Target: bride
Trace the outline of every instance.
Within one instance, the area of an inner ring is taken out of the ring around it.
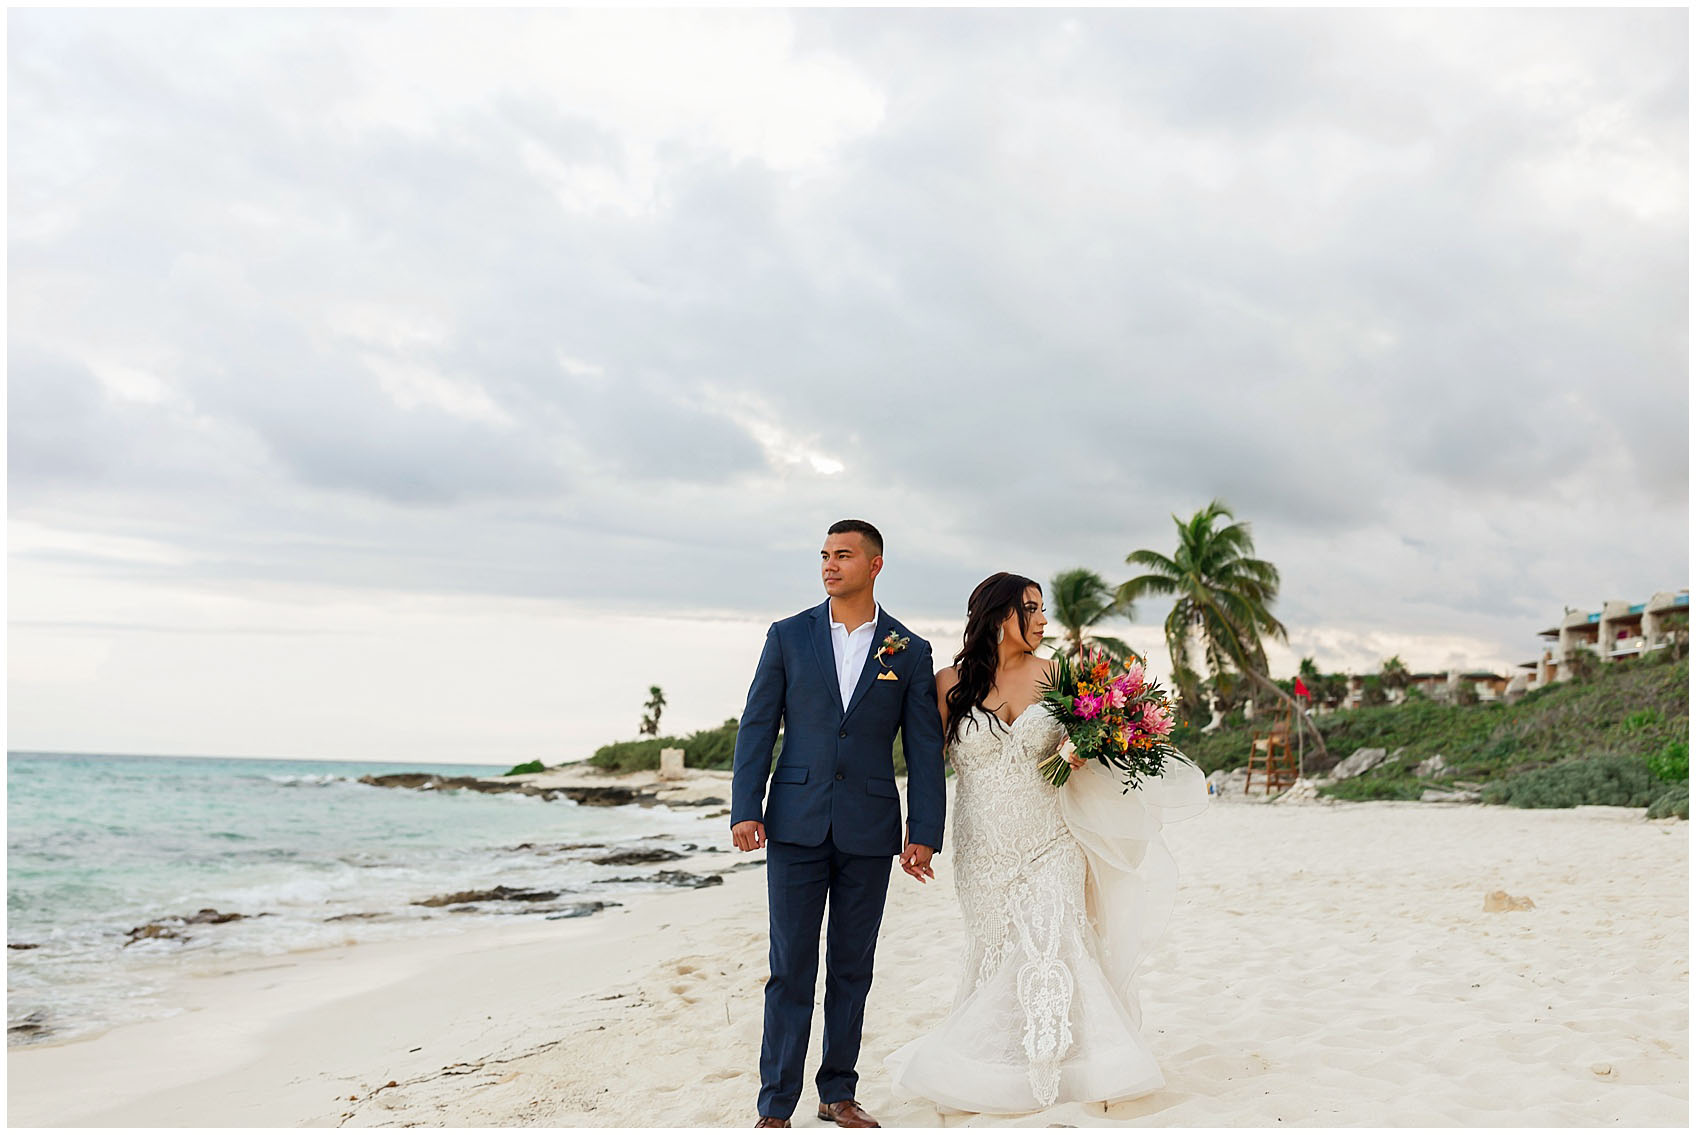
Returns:
[[[1163,1076],[1143,1037],[1134,974],[1165,926],[1175,898],[1176,867],[1159,834],[1162,824],[1194,816],[1208,805],[1200,770],[1186,763],[1169,763],[1164,774],[1123,795],[1121,775],[1069,754],[1075,772],[1059,789],[1038,776],[1037,765],[1065,741],[1064,729],[1039,704],[1039,689],[1054,663],[1034,657],[1046,626],[1040,586],[1021,576],[1000,572],[981,582],[969,599],[963,648],[936,679],[946,751],[959,780],[953,808],[955,877],[966,933],[964,966],[952,1010],[934,1031],[907,1044],[886,1059],[896,1087],[956,1110],[1001,1114],[1027,1113],[1066,1101],[1108,1101],[1146,1094],[1163,1086]]]

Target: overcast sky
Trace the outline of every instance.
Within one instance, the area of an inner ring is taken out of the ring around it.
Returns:
[[[1688,32],[1683,10],[1426,11],[11,11],[9,27],[9,748],[423,760],[564,759],[633,732],[650,682],[668,690],[667,727],[696,728],[738,713],[766,623],[822,600],[815,567],[824,528],[845,515],[873,520],[887,538],[882,603],[952,655],[970,587],[997,569],[1042,578],[1079,564],[1121,581],[1132,548],[1172,549],[1173,521],[1223,497],[1282,571],[1280,674],[1311,653],[1323,669],[1369,670],[1393,652],[1414,668],[1507,667],[1532,657],[1561,610],[1688,584]],[[1166,665],[1157,602],[1117,629]]]

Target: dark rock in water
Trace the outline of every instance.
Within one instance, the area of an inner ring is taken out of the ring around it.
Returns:
[[[545,853],[556,853],[579,850],[602,849],[608,846],[603,843],[573,843],[553,844],[525,842],[507,849],[512,851],[529,850]]]
[[[49,1032],[46,1009],[36,1009],[8,1026],[8,1037],[37,1039]]]
[[[699,889],[705,887],[723,884],[722,876],[717,874],[704,876],[673,870],[663,870],[651,876],[643,877],[622,877],[597,880],[597,884],[606,883],[656,883],[664,885]]]
[[[621,904],[598,901],[576,903],[546,915],[546,920],[557,920],[575,918],[590,915],[608,907],[617,906]]]
[[[418,788],[427,786],[433,788],[444,779],[438,775],[422,773],[402,773],[400,774],[365,775],[359,778],[360,783],[382,787]]]
[[[591,858],[590,862],[599,865],[631,865],[662,862],[685,858],[681,852],[665,849],[628,849],[605,856]]]
[[[159,922],[153,922],[133,928],[129,932],[129,939],[124,943],[125,947],[145,939],[160,939],[185,940],[189,937],[175,927]]]
[[[329,922],[349,920],[378,918],[383,916],[382,912],[357,912],[355,913],[347,913],[328,917],[324,921]]]
[[[358,782],[373,786],[439,791],[468,790],[489,793],[514,793],[536,796],[551,800],[564,796],[584,805],[613,806],[635,803],[651,803],[654,798],[653,792],[640,792],[624,785],[543,787],[533,784],[459,776],[446,777],[427,773],[397,773],[361,776]]]
[[[416,901],[412,905],[438,907],[480,902],[495,901],[536,902],[553,900],[559,896],[560,891],[531,891],[503,886],[497,886],[488,890],[458,892]]]
[[[705,797],[695,800],[665,800],[659,801],[669,807],[676,808],[703,807],[714,807],[726,804],[725,799],[718,797]]]
[[[655,798],[653,792],[639,792],[634,789],[622,786],[581,786],[563,788],[554,790],[564,793],[580,805],[597,806],[619,806],[633,803],[652,804]]]
[[[269,917],[269,912],[251,916],[233,912],[225,913],[212,908],[203,908],[193,915],[185,916],[166,916],[130,930],[125,947],[143,939],[167,939],[185,941],[191,937],[180,930],[181,926],[220,924],[252,917]]]
[[[39,944],[33,943],[8,943],[8,949],[17,950],[29,950],[39,948]]]

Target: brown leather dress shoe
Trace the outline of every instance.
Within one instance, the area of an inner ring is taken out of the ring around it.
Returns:
[[[877,1128],[881,1125],[860,1107],[853,1099],[829,1103],[821,1102],[817,1116],[820,1120],[831,1121],[844,1128]]]
[[[791,1127],[791,1123],[789,1119],[783,1118],[760,1116],[755,1125],[756,1128],[764,1128],[768,1127],[777,1128],[787,1128]]]

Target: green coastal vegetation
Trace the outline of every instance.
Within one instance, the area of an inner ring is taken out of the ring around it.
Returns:
[[[1082,566],[1062,571],[1051,581],[1048,600],[1055,634],[1045,645],[1075,655],[1097,648],[1122,661],[1133,653],[1128,644],[1100,633],[1096,626],[1109,618],[1134,618],[1136,603],[1155,597],[1172,602],[1163,628],[1172,663],[1172,700],[1181,723],[1172,740],[1207,773],[1245,766],[1256,724],[1243,714],[1250,697],[1260,705],[1262,720],[1276,710],[1289,714],[1304,751],[1303,774],[1320,778],[1358,748],[1385,749],[1389,759],[1359,775],[1322,787],[1321,794],[1347,800],[1418,800],[1426,790],[1477,790],[1485,803],[1542,808],[1600,804],[1647,808],[1649,817],[1688,816],[1688,649],[1682,646],[1604,665],[1591,654],[1574,658],[1571,680],[1539,688],[1514,701],[1480,701],[1469,683],[1462,683],[1451,701],[1435,701],[1416,686],[1400,657],[1386,660],[1379,674],[1364,676],[1360,707],[1313,715],[1294,693],[1294,679],[1271,679],[1263,640],[1287,641],[1287,628],[1271,614],[1281,582],[1275,565],[1255,557],[1250,528],[1217,499],[1186,520],[1173,515],[1177,539],[1172,553],[1140,548],[1125,557],[1140,574],[1116,586]],[[658,768],[661,748],[682,748],[689,768],[729,769],[733,763],[737,719],[684,736],[656,736],[663,696],[655,686],[643,724],[644,738],[601,746],[588,761],[598,768],[620,771]],[[1348,676],[1322,673],[1305,658],[1298,673],[1312,696],[1323,702],[1340,698]],[[1439,771],[1422,776],[1415,767],[1441,754]],[[899,737],[895,749],[896,773],[906,772]],[[1209,733],[1200,728],[1218,712],[1223,720]]]
[[[721,725],[682,736],[659,737],[612,743],[601,747],[588,759],[590,765],[611,771],[653,770],[658,768],[660,750],[667,748],[680,748],[685,752],[685,767],[730,770],[733,765],[738,719],[731,717]],[[907,773],[899,734],[894,745],[895,773],[899,776]],[[782,747],[781,733],[774,749],[774,756]]]
[[[533,760],[515,766],[502,775],[508,776],[543,772],[546,768],[540,760]]]
[[[1417,800],[1426,789],[1479,788],[1484,802],[1529,807],[1569,807],[1585,803],[1648,808],[1688,819],[1689,661],[1666,652],[1606,665],[1587,676],[1533,690],[1515,703],[1442,704],[1411,689],[1402,704],[1370,705],[1314,717],[1331,756],[1305,755],[1304,774],[1319,777],[1358,748],[1386,748],[1392,758],[1358,776],[1319,789],[1321,794],[1349,800],[1394,799]],[[1238,709],[1210,734],[1187,728],[1174,740],[1206,772],[1244,766],[1254,725]],[[1440,754],[1447,766],[1436,776],[1418,777],[1414,766]]]

